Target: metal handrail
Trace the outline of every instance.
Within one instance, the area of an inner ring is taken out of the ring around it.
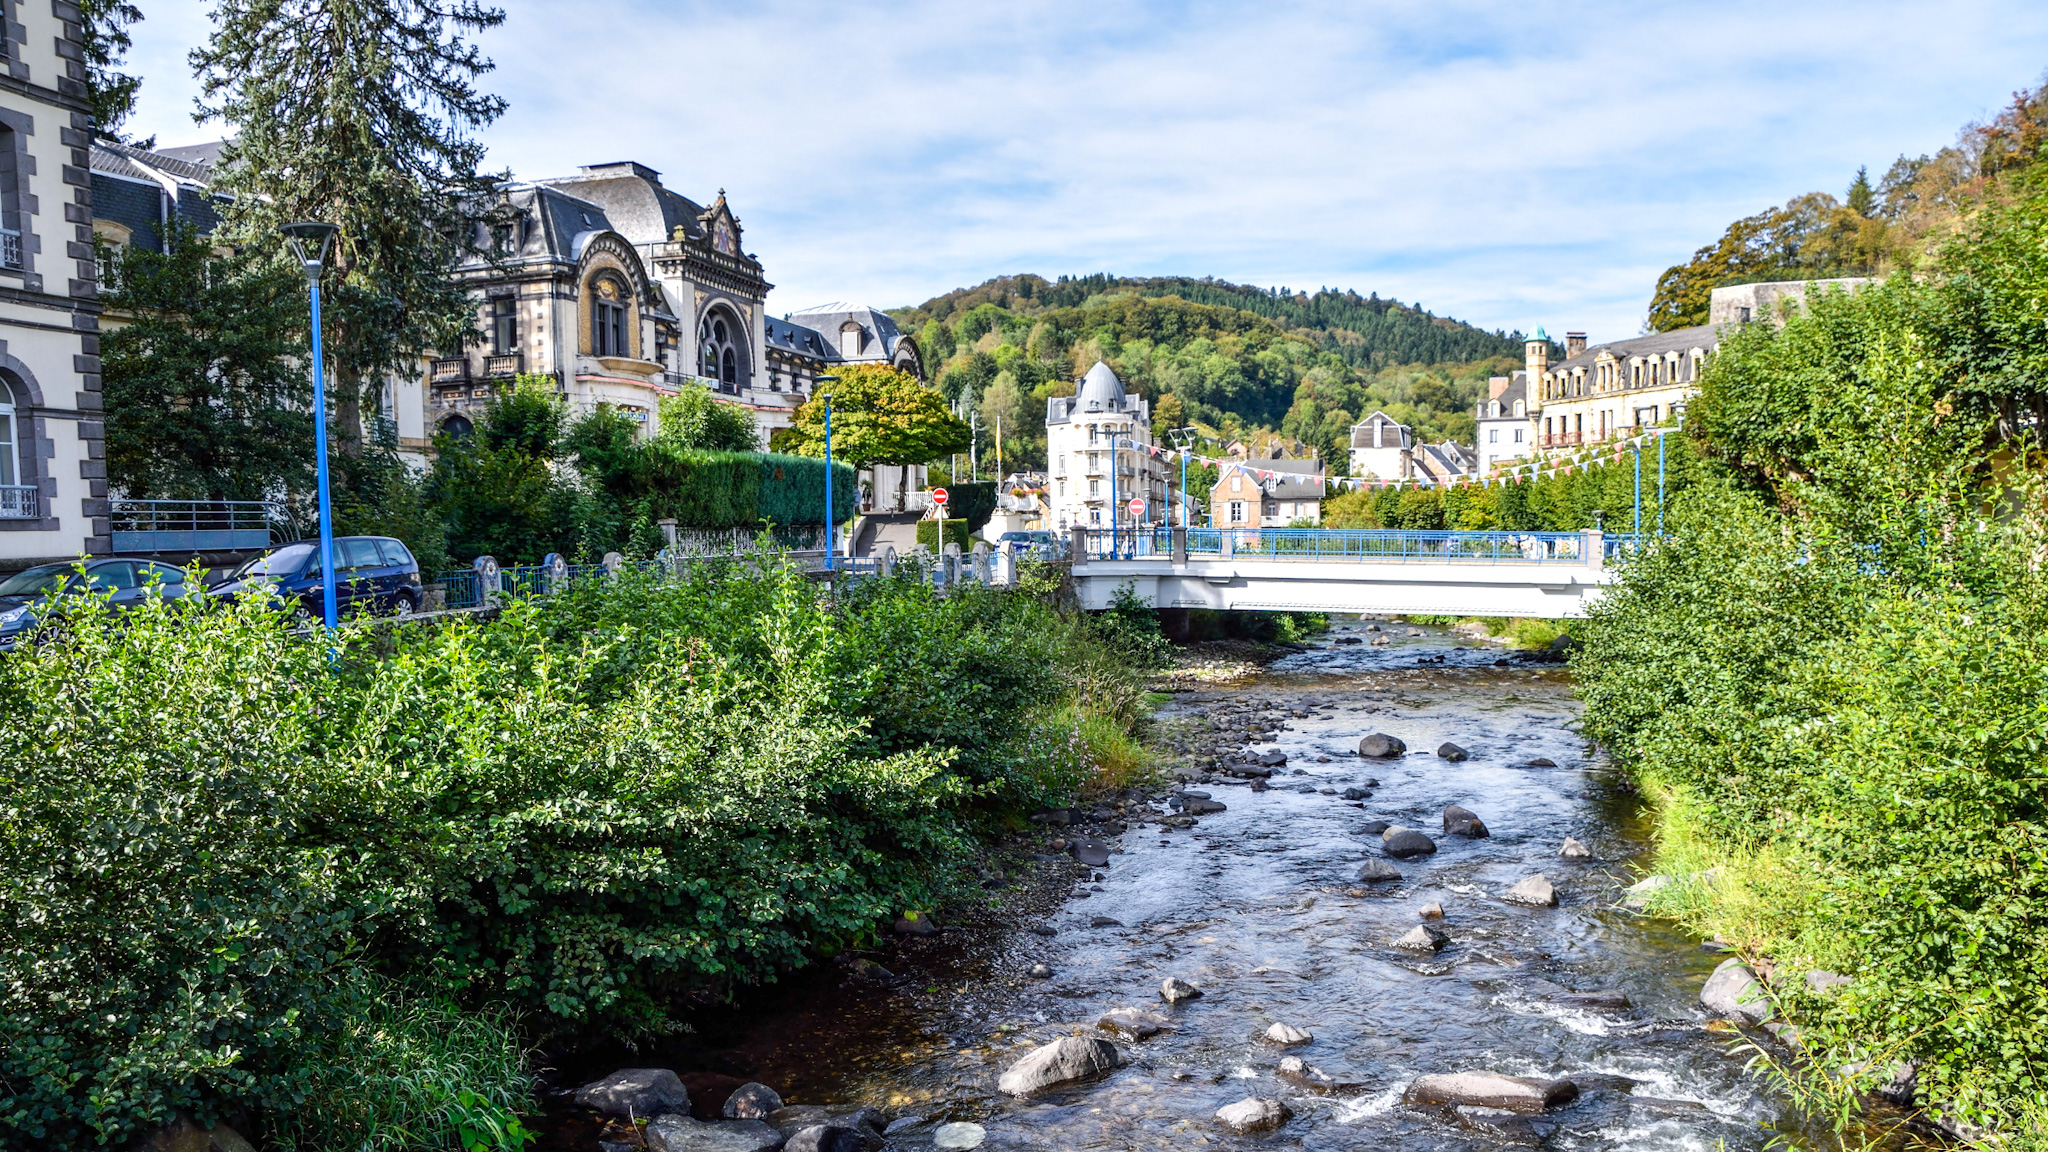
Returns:
[[[1478,563],[1586,563],[1585,550],[1589,536],[1586,532],[1375,530],[1211,527],[1187,529],[1187,554],[1272,559]],[[1170,555],[1172,551],[1171,529],[1156,527],[1122,530],[1113,541],[1110,529],[1086,528],[1088,559],[1131,559]],[[1633,534],[1602,534],[1602,559],[1627,557],[1638,547]]]
[[[117,539],[116,550],[144,551],[171,550],[237,550],[292,542],[300,539],[298,529],[281,504],[270,501],[228,501],[113,499],[108,506],[110,533],[131,538],[125,547]]]

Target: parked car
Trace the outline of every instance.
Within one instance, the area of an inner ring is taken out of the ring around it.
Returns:
[[[150,598],[175,599],[189,594],[184,571],[174,566],[144,559],[114,557],[82,562],[74,561],[41,565],[18,572],[0,582],[0,650],[11,649],[21,638],[53,634],[62,627],[67,598],[94,592],[107,594],[110,607],[118,611],[129,610]]]
[[[389,537],[353,536],[335,538],[332,543],[336,564],[336,603],[339,616],[361,611],[409,615],[424,604],[424,587],[417,562],[402,542]],[[319,618],[323,613],[323,583],[316,540],[290,543],[245,562],[228,580],[211,590],[213,595],[229,599],[260,593],[281,597],[293,603],[293,611],[304,618]]]
[[[1052,532],[1044,530],[1016,530],[1002,533],[998,539],[998,546],[1004,543],[1012,544],[1014,552],[1021,556],[1044,560],[1058,560],[1064,555],[1064,542]]]

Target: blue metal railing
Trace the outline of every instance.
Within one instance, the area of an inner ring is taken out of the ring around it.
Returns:
[[[187,501],[118,499],[109,501],[110,545],[115,552],[148,553],[183,553],[217,551],[257,551],[298,539],[298,533],[280,505],[265,501]]]
[[[1265,559],[1456,562],[1461,563],[1586,563],[1587,534],[1580,532],[1534,532],[1304,529],[1298,528],[1211,528],[1188,528],[1186,547],[1190,557],[1240,556]],[[1090,529],[1085,532],[1088,559],[1136,559],[1171,556],[1172,532],[1164,527],[1133,530]],[[1634,553],[1638,542],[1633,534],[1605,534],[1602,538],[1603,561],[1622,561]]]

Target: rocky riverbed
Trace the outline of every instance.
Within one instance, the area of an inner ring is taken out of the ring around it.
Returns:
[[[1744,1070],[1737,1032],[1700,1005],[1701,988],[1723,956],[1619,906],[1647,846],[1634,802],[1568,728],[1575,709],[1563,667],[1434,630],[1362,620],[1249,676],[1192,678],[1159,714],[1155,738],[1174,766],[1169,783],[1041,817],[986,869],[997,908],[901,925],[891,948],[829,963],[735,1006],[700,1014],[696,1032],[641,1049],[556,1052],[547,1146],[597,1152],[600,1140],[625,1147],[1127,1149],[1206,1147],[1676,1149],[1759,1148],[1779,1134],[1804,1147],[1825,1144]],[[672,1069],[689,1103],[662,1107],[678,1118],[645,1129],[575,1102],[576,1089],[620,1068]]]

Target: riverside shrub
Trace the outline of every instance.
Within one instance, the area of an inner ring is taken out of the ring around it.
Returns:
[[[1775,959],[1780,1005],[1799,1022],[1810,1078],[1850,1096],[1890,1077],[1895,1060],[1917,1061],[1921,1102],[1978,1119],[2029,1125],[2048,1102],[2048,919],[2048,588],[2042,577],[2044,489],[1997,403],[1974,401],[1958,385],[1943,300],[1954,288],[1937,280],[1876,285],[1853,297],[1822,296],[1782,328],[1758,324],[1731,338],[1710,365],[1688,420],[1709,474],[1671,508],[1672,535],[1631,561],[1582,629],[1572,664],[1586,702],[1585,727],[1662,805],[1672,871],[1728,864],[1722,880],[1671,909],[1689,922]],[[1845,973],[1854,983],[1827,997],[1807,994],[1798,974],[1818,967]]]
[[[1031,798],[1071,784],[1078,768],[1029,745],[1072,695],[1059,660],[1076,635],[1041,597],[969,589],[939,602],[913,582],[878,582],[830,607],[796,569],[729,562],[663,585],[632,575],[508,607],[496,622],[343,631],[333,645],[293,635],[261,606],[181,602],[110,620],[82,607],[68,641],[0,657],[0,1082],[0,1145],[120,1143],[182,1111],[207,1121],[244,1107],[274,1116],[350,1089],[338,1061],[378,1053],[380,1083],[434,1082],[434,1069],[389,1066],[433,1058],[428,1043],[373,1043],[360,1026],[365,982],[392,981],[420,1003],[501,1004],[530,1032],[598,1028],[639,1034],[669,1027],[676,998],[771,978],[819,951],[867,938],[901,908],[933,906],[971,843],[959,807],[972,796]]]

